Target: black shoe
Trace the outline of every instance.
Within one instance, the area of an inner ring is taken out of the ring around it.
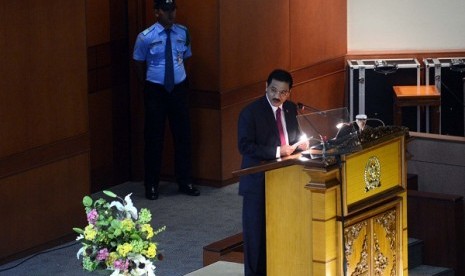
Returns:
[[[145,197],[150,200],[154,200],[158,199],[159,194],[158,193],[158,188],[154,186],[148,186],[150,187],[145,187]]]
[[[200,191],[194,187],[193,186],[192,184],[190,184],[186,185],[180,186],[179,191],[181,193],[183,193],[187,195],[194,196],[198,196],[200,195]]]

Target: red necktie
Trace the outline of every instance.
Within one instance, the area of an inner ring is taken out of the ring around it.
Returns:
[[[286,141],[285,136],[281,119],[281,108],[278,108],[276,111],[276,121],[280,137],[281,145],[286,145]]]

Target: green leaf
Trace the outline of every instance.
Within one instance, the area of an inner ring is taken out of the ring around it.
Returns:
[[[102,226],[100,227],[106,226],[110,225],[109,224],[107,221],[101,220],[103,221],[97,221],[97,226]]]
[[[83,204],[85,207],[89,207],[92,206],[92,202],[93,202],[92,198],[88,196],[85,196],[83,199]]]
[[[111,226],[115,228],[120,228],[121,226],[121,222],[117,220],[113,220],[112,222],[111,220]]]
[[[119,229],[115,229],[114,233],[116,237],[117,236],[118,236],[122,234],[122,231]]]
[[[102,206],[106,204],[106,200],[102,199],[104,198],[99,198],[101,199],[96,200],[95,205],[98,206]]]
[[[84,234],[84,230],[79,228],[73,228],[74,231],[79,234]]]
[[[117,197],[117,195],[110,191],[106,190],[104,190],[103,193],[110,197],[115,198]]]

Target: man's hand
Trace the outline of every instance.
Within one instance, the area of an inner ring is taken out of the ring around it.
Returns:
[[[297,147],[301,150],[304,151],[308,149],[309,147],[309,142],[307,139],[306,141],[302,143]]]
[[[288,156],[290,155],[295,151],[296,147],[297,146],[283,145],[280,148],[280,153],[281,157]]]

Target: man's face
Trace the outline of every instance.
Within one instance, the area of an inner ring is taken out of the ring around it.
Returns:
[[[269,85],[267,84],[266,90],[266,94],[268,99],[273,106],[278,107],[288,99],[290,94],[289,84],[287,82],[279,81],[272,79],[271,83]]]
[[[159,23],[165,28],[170,28],[174,23],[176,15],[176,9],[172,10],[168,10],[166,11],[162,9],[155,9],[155,14]]]

